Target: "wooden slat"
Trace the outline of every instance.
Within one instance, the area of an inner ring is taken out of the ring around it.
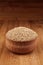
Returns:
[[[5,6],[6,7],[6,6],[13,6],[13,7],[25,7],[26,8],[27,7],[28,8],[29,7],[29,8],[31,7],[34,8],[34,7],[40,7],[40,8],[43,8],[43,2],[41,2],[41,0],[37,2],[29,2],[30,0],[28,0],[28,1],[26,0],[26,1],[17,1],[17,2],[16,1],[11,1],[11,0],[9,1],[7,0],[7,1],[5,0],[5,1],[2,1],[2,0],[0,1],[0,6],[2,6],[2,7]],[[2,1],[2,2],[1,1]],[[27,1],[27,2],[26,2]]]
[[[1,27],[0,32],[0,56],[2,53],[4,48],[5,42],[5,34],[7,30],[7,26],[8,26],[6,22],[5,21]]]

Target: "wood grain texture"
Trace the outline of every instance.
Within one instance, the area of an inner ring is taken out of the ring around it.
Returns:
[[[30,28],[36,31],[39,35],[38,44],[37,43],[37,48],[35,48],[33,52],[29,54],[25,55],[18,55],[13,53],[6,49],[5,44],[5,35],[7,31],[15,27],[16,24],[18,26],[17,22],[3,22],[2,26],[1,24],[0,33],[0,65],[43,65],[43,24],[38,24],[36,23],[32,24],[34,23],[30,23],[28,22],[24,23],[24,25],[23,25],[23,21],[22,24],[18,24],[22,26],[23,26],[25,25],[25,26]],[[27,23],[28,24],[26,24],[26,23]]]
[[[43,65],[43,8],[24,8],[20,7],[22,8],[18,7],[17,8],[11,7],[0,7],[0,65]],[[18,26],[24,26],[32,29],[38,33],[39,34],[37,48],[35,48],[33,52],[29,54],[23,55],[19,55],[12,53],[7,49],[6,50],[5,41],[6,38],[5,37],[6,32],[11,29],[15,27],[17,27]]]

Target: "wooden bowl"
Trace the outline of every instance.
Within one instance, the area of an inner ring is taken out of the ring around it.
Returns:
[[[7,39],[6,40],[6,46],[11,52],[23,54],[26,53],[30,53],[31,52],[36,48],[37,44],[37,38],[34,40],[22,42],[18,42]]]
[[[33,51],[37,44],[37,35],[38,37],[37,33],[30,29],[25,27],[17,27],[7,32],[6,37],[6,47],[11,51],[17,53],[27,53]]]

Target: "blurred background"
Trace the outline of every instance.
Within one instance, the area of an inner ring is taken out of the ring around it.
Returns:
[[[15,65],[13,64],[18,65],[43,65],[43,0],[0,0],[0,65]],[[38,35],[38,39],[39,37],[37,47],[32,54],[24,55],[17,55],[9,52],[5,47],[5,43],[6,37],[5,36],[7,31],[15,27],[19,27],[17,26],[24,26],[32,29],[37,32],[39,36]]]

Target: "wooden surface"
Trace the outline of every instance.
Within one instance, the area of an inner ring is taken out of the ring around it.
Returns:
[[[19,25],[17,24],[18,22],[2,22],[0,23],[0,65],[43,65],[43,24],[39,24],[39,23],[30,23],[30,22],[26,22],[24,23],[22,22],[22,24],[19,23]],[[5,46],[5,35],[7,31],[15,27],[15,26],[19,26],[19,25],[23,26],[24,25],[25,26],[30,28],[34,30],[39,34],[39,39],[38,40],[37,48],[34,49],[34,51],[31,53],[26,55],[17,55],[17,54],[12,53],[12,52],[8,51]],[[27,23],[27,24],[26,24]],[[23,25],[22,24],[23,24]]]
[[[17,8],[10,6],[12,5],[8,6],[2,6],[1,4],[0,9],[0,65],[43,65],[43,8],[28,8],[21,6],[23,7],[18,7],[20,6],[16,7]],[[37,48],[35,48],[33,52],[29,54],[25,55],[19,55],[12,53],[8,50],[6,49],[5,42],[6,38],[5,37],[6,32],[11,29],[17,26],[23,26],[28,27],[32,29],[38,33],[39,35],[38,39]]]

